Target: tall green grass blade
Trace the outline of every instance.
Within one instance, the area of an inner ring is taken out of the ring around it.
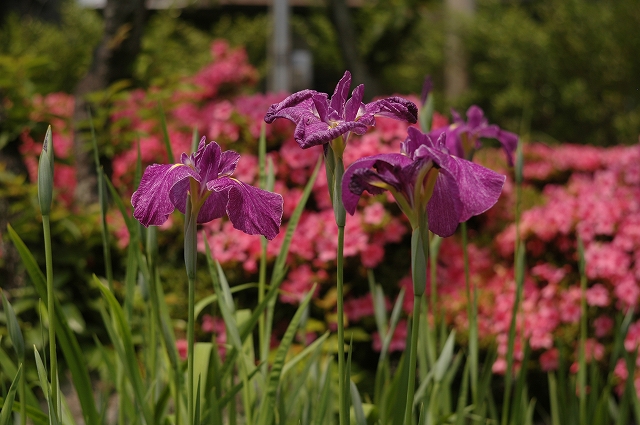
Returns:
[[[455,421],[454,425],[464,425],[465,413],[465,409],[467,402],[467,396],[469,385],[470,361],[467,359],[463,373],[462,377],[462,381],[455,415]]]
[[[207,296],[203,298],[195,304],[194,311],[195,316],[197,317],[203,312],[205,308],[214,303],[217,303],[218,299],[218,295],[215,293]],[[230,288],[230,293],[233,294],[258,287],[258,284],[254,283],[248,283],[236,285]]]
[[[446,341],[443,349],[441,354],[435,364],[434,369],[434,378],[436,382],[441,382],[449,369],[453,358],[453,352],[455,340],[455,331],[451,331]]]
[[[349,406],[351,406],[351,389],[350,385],[351,379],[352,361],[353,347],[353,335],[352,333],[348,347],[347,359],[345,363],[345,367],[344,386],[342,389],[344,396],[343,401],[344,405],[343,407],[348,413],[351,410]],[[350,412],[348,416],[350,417]]]
[[[382,344],[377,366],[374,388],[374,400],[377,404],[381,399],[382,393],[382,385],[386,380],[388,373],[388,354],[390,345],[402,312],[402,309],[404,297],[404,288],[402,288],[399,293],[391,313],[389,324],[384,323],[383,327],[387,330],[382,334],[380,326],[378,329]],[[374,303],[375,308],[386,308],[383,306],[384,300],[383,298],[382,302],[378,301],[377,307]],[[382,289],[378,287],[377,292],[382,293]]]
[[[0,348],[0,370],[7,376],[16,376],[18,369],[18,367],[4,350],[1,346]],[[38,400],[31,389],[30,386],[26,386],[24,398],[20,400],[20,405],[26,399],[27,411],[31,409],[35,410],[40,411],[40,405]],[[23,374],[23,380],[27,374]],[[15,404],[19,402],[14,402]]]
[[[227,387],[223,396],[219,398],[217,404],[220,408],[224,408],[227,404],[234,400],[238,393],[242,390],[244,385],[242,381],[228,388]],[[260,370],[256,368],[246,377],[249,382]]]
[[[510,413],[512,417],[511,423],[523,423],[526,418],[521,417],[527,412],[528,393],[526,384],[527,368],[522,366],[518,372],[516,378],[516,382],[512,404],[512,408]],[[527,365],[529,360],[530,350],[529,344],[525,343],[522,365]]]
[[[516,335],[517,320],[522,293],[524,280],[525,256],[525,248],[523,243],[521,242],[516,251],[515,271],[516,291],[511,320],[508,338],[508,346],[506,358],[507,364],[507,368],[505,374],[505,384],[504,401],[502,413],[502,425],[506,425],[509,417],[509,408],[511,403],[512,377],[515,339]]]
[[[327,332],[318,338],[312,343],[291,359],[283,366],[282,375],[283,377],[287,375],[297,364],[312,353],[319,353],[322,346],[326,341],[330,334]]]
[[[381,341],[383,340],[385,335],[386,335],[388,326],[384,293],[381,287],[375,283],[373,271],[374,270],[368,269],[367,274],[369,289],[373,302],[374,312],[374,316],[379,337]]]
[[[409,371],[408,357],[403,354],[398,365],[395,373],[389,385],[385,386],[385,390],[382,399],[384,401],[382,405],[381,418],[383,423],[389,423],[393,425],[402,425],[404,420],[404,415],[397,412],[405,412],[407,395],[408,381],[408,374],[416,371]],[[406,343],[409,346],[408,336]],[[408,335],[410,334],[408,328]]]
[[[101,292],[109,307],[110,315],[115,324],[115,329],[111,324],[110,320],[105,320],[104,323],[110,335],[112,342],[121,361],[125,368],[127,376],[131,383],[136,398],[136,402],[142,413],[147,423],[154,423],[152,413],[147,403],[142,378],[140,373],[136,356],[136,351],[133,342],[130,327],[125,318],[124,313],[120,305],[111,292],[102,283],[94,274],[93,279],[95,284]]]
[[[160,117],[162,133],[163,133],[163,142],[165,146],[167,153],[168,162],[172,164],[175,163],[174,156],[173,154],[167,127],[166,118],[162,105],[158,102],[158,112]]]
[[[56,299],[56,334],[59,347],[62,351],[71,375],[81,406],[85,423],[98,424],[99,416],[94,400],[91,382],[83,353],[73,332],[68,325],[61,307]],[[8,234],[19,254],[27,272],[40,298],[45,300],[47,291],[45,278],[33,256],[19,236],[9,224],[8,227]]]
[[[285,231],[285,236],[282,243],[280,251],[275,261],[271,279],[271,287],[278,286],[286,274],[286,260],[288,256],[289,250],[293,235],[312,190],[318,175],[319,170],[322,163],[322,158],[319,158],[314,170],[311,175],[307,184],[304,189],[298,204],[291,215],[289,222]]]
[[[201,423],[200,419],[201,413],[201,375],[197,375],[198,377],[196,384],[195,402],[194,425],[200,425]]]
[[[196,402],[197,406],[205,406],[206,389],[209,383],[207,381],[210,372],[208,371],[211,359],[212,352],[215,348],[212,343],[199,342],[195,344],[194,351],[194,373],[198,378],[196,392],[200,396],[196,396]],[[196,414],[200,414],[201,410],[197,407],[195,408]]]
[[[31,421],[35,425],[48,425],[48,417],[39,407],[35,407],[31,405],[27,405],[26,408],[27,416]],[[22,403],[14,400],[13,405],[13,412],[19,412],[22,407],[21,405]],[[5,399],[2,397],[0,397],[0,406],[4,406]]]
[[[548,378],[549,395],[551,415],[551,425],[562,425],[560,418],[560,406],[558,402],[558,391],[556,379],[554,372],[548,372],[547,376]]]
[[[223,271],[219,263],[212,259],[210,255],[207,255],[207,260],[209,267],[210,275],[216,274],[217,279],[212,279],[214,284],[214,289],[217,294],[221,294],[218,297],[218,304],[225,323],[227,327],[227,336],[236,350],[241,351],[242,349],[242,341],[240,335],[240,333],[233,316],[235,312],[235,305],[229,289],[229,286]]]
[[[313,416],[315,420],[313,421],[313,425],[323,425],[325,422],[325,417],[327,412],[331,412],[330,406],[331,384],[331,377],[332,363],[330,359],[322,376],[321,383],[320,396],[319,403],[315,411]]]
[[[0,425],[9,425],[10,423],[12,411],[13,410],[15,397],[23,371],[22,369],[22,365],[20,365],[16,374],[10,386],[7,394],[3,402],[2,407],[0,411]]]
[[[120,212],[125,222],[128,231],[132,239],[137,233],[137,222],[129,213],[120,195],[117,190],[113,185],[111,181],[107,178],[105,181],[110,192],[113,200],[116,206]]]
[[[307,410],[310,403],[310,395],[305,386],[313,377],[312,369],[318,364],[322,350],[322,344],[313,344],[314,348],[310,358],[305,362],[302,368],[295,368],[296,374],[292,376],[292,383],[286,386],[286,396],[282,396],[285,390],[280,391],[280,403],[288,407],[280,416],[280,420],[285,422],[300,421],[304,411]],[[302,352],[295,356],[285,364],[280,380],[284,382],[288,371],[293,370],[293,366],[309,354],[310,346],[305,348]],[[329,335],[328,331],[323,337],[325,341]],[[303,328],[303,323],[299,328]],[[302,358],[301,354],[306,354]],[[295,405],[296,409],[291,408]]]
[[[57,416],[53,407],[53,401],[51,397],[51,388],[50,384],[47,379],[48,374],[38,350],[34,346],[34,353],[40,386],[44,394],[47,403],[49,415],[49,425],[59,425],[59,421]]]
[[[352,420],[356,425],[367,425],[367,421],[365,415],[361,398],[357,387],[355,383],[351,380],[349,380],[350,387],[350,391],[352,410],[353,415]]]
[[[287,353],[294,339],[298,326],[309,303],[315,291],[315,284],[311,290],[305,297],[300,304],[280,342],[271,370],[269,374],[266,392],[260,406],[259,423],[263,425],[271,424],[273,416],[276,410],[276,395],[280,379]]]
[[[94,159],[98,181],[97,180],[98,192],[98,196],[101,214],[101,232],[103,248],[103,253],[105,264],[105,272],[110,289],[113,289],[113,275],[110,246],[110,234],[107,227],[107,223],[106,219],[108,206],[106,188],[105,182],[106,178],[102,167],[100,163],[99,154],[93,121],[89,110],[92,143],[94,155]]]
[[[25,356],[25,349],[24,340],[16,314],[11,304],[7,299],[3,291],[2,293],[1,291],[3,308],[5,314],[7,327],[12,345],[20,362],[24,362]]]
[[[191,152],[196,152],[199,142],[199,136],[197,126],[194,126],[193,130],[192,131],[192,135]]]

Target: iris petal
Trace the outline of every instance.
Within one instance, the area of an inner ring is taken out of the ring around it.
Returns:
[[[363,183],[362,177],[370,178],[371,176],[363,174],[363,170],[369,170],[377,164],[384,163],[389,164],[389,169],[395,168],[400,170],[403,167],[409,166],[412,162],[409,158],[401,154],[390,153],[388,154],[381,154],[363,158],[355,161],[351,164],[345,172],[342,182],[342,196],[343,204],[347,212],[354,214],[358,201],[364,190],[370,190]],[[360,178],[354,180],[354,175],[360,172]],[[384,181],[388,180],[381,177],[379,180]]]
[[[225,151],[221,153],[220,162],[218,173],[220,176],[229,175],[234,173],[240,158],[240,154],[234,151]]]
[[[207,189],[217,192],[228,191],[228,201],[226,207],[226,211],[234,227],[248,234],[261,234],[271,241],[278,234],[283,210],[283,199],[281,195],[263,190],[243,183],[232,178],[224,177],[207,184]]]
[[[298,138],[301,134],[295,135],[296,140],[300,146],[305,149],[314,146],[328,143],[340,136],[351,131],[357,134],[364,134],[367,130],[368,127],[363,123],[351,121],[353,122],[343,122],[334,127],[329,127],[325,122],[313,122],[304,127],[304,132],[300,138]]]
[[[223,217],[225,215],[228,202],[228,194],[226,191],[222,192],[214,192],[216,191],[210,193],[199,211],[197,219],[197,223],[206,223],[212,220]]]
[[[354,89],[352,93],[352,97],[346,102],[345,111],[344,117],[345,121],[354,121],[356,118],[359,110],[362,105],[362,101],[364,94],[364,85],[361,84]]]
[[[197,159],[196,167],[200,176],[199,182],[203,185],[209,181],[218,178],[221,155],[221,147],[216,143],[210,143],[202,149],[198,151],[200,154]],[[200,191],[202,192],[205,190],[204,185]]]
[[[343,76],[338,83],[331,98],[330,107],[336,111],[341,118],[344,114],[344,109],[348,94],[351,83],[351,73],[346,70]]]
[[[471,217],[483,213],[493,206],[497,201],[501,193],[506,177],[491,170],[469,161],[451,155],[449,162],[445,165],[458,183],[460,193],[459,195],[463,205],[463,210],[461,211],[460,222],[466,221]]]
[[[134,217],[142,224],[146,227],[150,225],[160,225],[164,223],[176,207],[172,202],[169,195],[171,188],[177,183],[183,180],[187,180],[192,174],[192,170],[188,167],[181,164],[169,164],[163,165],[155,164],[148,167],[144,173],[137,191],[132,196],[131,201],[134,208]]]
[[[326,96],[326,94],[319,93],[313,90],[303,90],[289,96],[279,103],[271,105],[268,110],[264,118],[267,123],[271,123],[278,118],[285,118],[297,123],[299,120],[301,114],[309,111],[312,103],[311,98],[316,94],[320,94]]]
[[[427,216],[429,229],[434,233],[442,237],[447,237],[454,234],[461,220],[459,219],[463,206],[460,199],[458,183],[454,176],[442,168],[438,174],[432,195],[427,205]]]
[[[365,109],[367,114],[392,118],[413,123],[417,123],[417,107],[413,102],[397,96],[394,96],[372,102],[366,105]]]

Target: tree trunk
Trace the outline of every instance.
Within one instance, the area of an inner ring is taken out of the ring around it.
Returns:
[[[357,37],[350,11],[345,0],[327,0],[328,7],[331,21],[337,33],[340,44],[341,53],[347,68],[353,74],[353,81],[357,84],[365,84],[367,99],[380,94],[379,85],[377,81],[370,73],[366,64],[362,59],[358,51],[357,44]]]
[[[87,109],[90,105],[86,98],[87,94],[105,89],[115,81],[132,78],[133,63],[140,50],[146,12],[144,0],[107,0],[104,11],[105,29],[101,42],[94,51],[92,64],[88,72],[78,84],[74,93],[76,98],[74,113],[74,152],[76,160],[76,168],[77,184],[75,192],[75,201],[82,206],[97,202],[96,174],[91,148],[90,134],[86,131],[89,118]]]

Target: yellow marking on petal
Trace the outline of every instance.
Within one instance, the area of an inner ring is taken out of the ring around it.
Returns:
[[[174,164],[170,167],[169,171],[171,171],[176,168],[180,166],[185,166],[184,164],[180,163],[176,163]]]

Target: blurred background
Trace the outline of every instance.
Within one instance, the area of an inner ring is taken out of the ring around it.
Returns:
[[[233,46],[243,46],[260,74],[258,90],[289,91],[311,88],[330,93],[346,68],[352,71],[356,83],[365,83],[367,98],[395,93],[419,93],[425,74],[434,76],[438,111],[447,111],[450,106],[466,109],[472,102],[482,107],[490,120],[512,131],[528,131],[538,140],[608,145],[636,143],[640,127],[640,14],[637,0],[167,0],[3,0],[0,9],[0,146],[16,135],[20,113],[13,98],[57,91],[73,92],[101,89],[123,78],[138,88],[167,83],[194,73],[210,60],[209,46],[213,38],[224,38]],[[78,86],[90,70],[102,80]]]
[[[581,215],[574,217],[565,230],[561,225],[569,207],[604,223],[592,246],[613,241],[615,232],[630,237],[639,222],[636,192],[640,174],[636,151],[603,147],[637,144],[640,131],[640,8],[635,0],[203,0],[0,0],[0,287],[12,296],[30,344],[42,344],[38,300],[6,231],[9,222],[43,265],[42,232],[35,185],[35,166],[48,123],[53,126],[56,149],[57,196],[52,217],[57,290],[67,318],[89,347],[95,334],[104,336],[100,318],[91,301],[101,297],[85,283],[105,269],[89,121],[95,128],[102,166],[127,203],[133,189],[138,145],[144,164],[167,160],[162,127],[165,116],[174,154],[189,150],[193,129],[243,154],[247,179],[256,179],[256,142],[267,106],[283,99],[286,93],[311,88],[330,94],[346,69],[352,71],[354,84],[365,83],[365,99],[401,93],[417,101],[426,75],[433,77],[436,111],[448,116],[451,107],[463,114],[472,103],[481,106],[490,122],[521,135],[524,141],[544,142],[525,152],[527,166],[523,210],[531,209],[528,251],[530,266],[544,261],[562,268],[569,262],[572,268],[552,309],[564,312],[565,294],[576,287],[575,247],[567,241],[581,230],[599,228]],[[480,247],[476,253],[478,278],[499,288],[485,298],[490,311],[510,284],[513,251],[498,252],[493,239],[512,249],[508,231],[513,231],[514,191],[506,189],[503,202],[486,217],[470,224]],[[350,255],[354,306],[369,289],[359,258],[372,259],[370,250],[378,250],[376,276],[397,293],[398,270],[409,270],[401,224],[379,206],[372,205],[384,220],[361,225],[367,248]],[[288,123],[267,126],[267,139],[278,170],[286,206],[295,205],[319,154],[297,149]],[[158,233],[162,250],[161,273],[172,314],[184,315],[186,304],[180,216],[175,213],[173,222]],[[256,241],[226,234],[217,220],[210,230],[227,256],[230,282],[248,282],[255,278]],[[328,250],[301,247],[291,271],[292,292],[304,293],[295,283],[331,282],[329,260],[308,266]],[[116,288],[122,292],[129,238],[123,221],[114,207],[108,222],[112,230]],[[373,138],[357,141],[365,149],[392,146],[407,129],[380,122]],[[460,245],[450,241],[442,246],[452,274],[444,282],[462,281]],[[310,207],[308,228],[333,219],[326,201],[326,186]],[[603,269],[629,272],[640,263],[636,242],[629,242],[620,258],[630,258]],[[326,289],[314,306],[324,322],[331,323],[336,294]],[[633,177],[584,181],[585,175],[610,167]],[[567,319],[569,331],[558,331],[559,339],[575,342],[577,326]],[[315,228],[299,241],[322,241],[326,230]],[[463,304],[453,297],[452,319],[460,318]],[[547,211],[533,208],[545,203],[548,193],[556,194]],[[493,168],[506,170],[506,164],[485,158]],[[602,316],[612,317],[618,309],[610,306]],[[640,290],[635,278],[630,280],[635,296]],[[253,305],[253,293],[248,293],[245,304]],[[546,186],[567,186],[545,193]],[[210,289],[202,288],[198,296],[208,296]],[[176,320],[176,328],[182,332],[185,323]],[[574,174],[581,186],[569,185]],[[559,203],[575,199],[574,207]],[[393,233],[397,240],[379,238]]]

